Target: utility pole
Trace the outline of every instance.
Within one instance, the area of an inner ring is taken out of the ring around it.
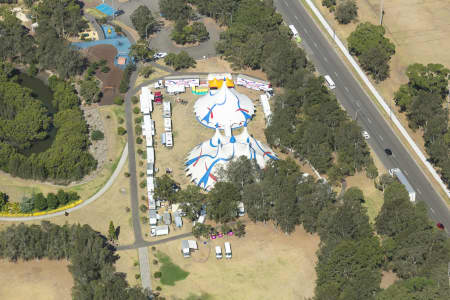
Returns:
[[[384,11],[383,7],[384,5],[384,0],[381,0],[380,5],[380,26],[382,26]]]

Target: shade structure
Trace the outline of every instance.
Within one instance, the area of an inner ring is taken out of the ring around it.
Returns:
[[[258,164],[260,168],[264,168],[268,161],[278,159],[269,147],[265,145],[248,134],[246,126],[240,135],[228,137],[221,134],[218,128],[212,138],[196,146],[189,154],[185,163],[186,167],[185,171],[195,184],[209,191],[217,180],[217,170],[221,167],[226,168],[227,163],[242,156],[254,161]]]
[[[198,121],[202,124],[210,128],[214,128],[225,129],[225,127],[229,127],[232,129],[239,128],[247,124],[254,114],[255,108],[252,101],[245,95],[238,92],[233,88],[228,88],[226,84],[223,84],[219,91],[212,93],[211,91],[197,100],[194,106],[194,112]]]

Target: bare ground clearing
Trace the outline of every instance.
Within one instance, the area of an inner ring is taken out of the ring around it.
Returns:
[[[36,300],[67,300],[71,299],[71,289],[73,285],[73,279],[67,267],[70,262],[63,260],[58,261],[54,260],[42,259],[43,260],[24,261],[20,261],[16,263],[4,260],[0,260],[0,280],[3,284],[0,285],[0,298],[4,299],[27,300],[31,299]]]
[[[190,272],[189,276],[184,280],[176,282],[175,286],[164,286],[160,284],[159,280],[152,278],[152,286],[162,286],[162,296],[171,297],[183,297],[188,294],[208,293],[215,299],[305,299],[313,296],[316,276],[314,268],[317,259],[315,254],[319,246],[319,239],[317,235],[311,235],[305,232],[302,227],[298,227],[292,235],[285,235],[275,230],[272,224],[254,224],[250,222],[247,225],[247,235],[241,239],[233,237],[208,241],[208,246],[199,241],[199,249],[188,259],[183,258],[180,252],[181,241],[176,241],[161,245],[157,245],[156,249],[161,251],[170,256],[172,261],[186,271]],[[227,239],[231,244],[234,257],[230,260],[216,260],[213,250],[215,246],[220,245],[223,249],[223,244]],[[150,263],[155,270],[152,264],[156,251],[150,250]]]

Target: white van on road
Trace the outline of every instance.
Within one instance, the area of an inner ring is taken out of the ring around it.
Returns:
[[[326,84],[327,85],[330,90],[331,88],[331,90],[335,88],[336,86],[334,82],[329,75],[325,75],[324,77]]]

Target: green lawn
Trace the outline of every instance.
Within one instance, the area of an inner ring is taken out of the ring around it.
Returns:
[[[85,9],[87,13],[88,13],[95,17],[96,18],[100,18],[107,17],[107,15],[94,8],[89,8]]]
[[[160,281],[163,285],[169,285],[174,286],[176,281],[184,280],[190,273],[185,271],[171,261],[170,257],[160,251],[155,254],[161,265],[160,270],[159,270],[162,274]]]

